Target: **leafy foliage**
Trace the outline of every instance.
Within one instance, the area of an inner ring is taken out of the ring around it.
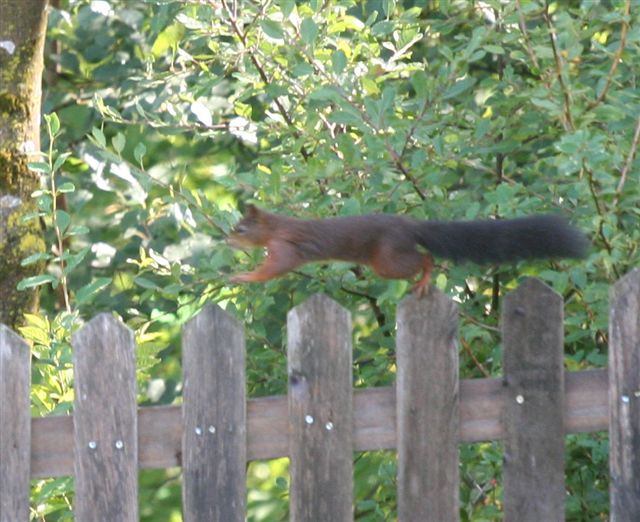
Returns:
[[[227,275],[257,262],[260,253],[234,252],[223,241],[246,201],[286,214],[315,217],[385,211],[430,219],[505,218],[539,212],[562,212],[591,236],[594,245],[586,261],[534,263],[499,267],[441,266],[435,283],[460,303],[463,378],[501,374],[501,350],[498,325],[500,299],[526,275],[540,276],[566,299],[566,367],[573,370],[606,364],[608,286],[638,262],[638,163],[635,158],[640,130],[638,91],[638,20],[628,0],[606,2],[546,1],[381,1],[169,2],[68,0],[50,14],[49,36],[52,43],[46,101],[48,154],[34,168],[43,174],[43,189],[35,195],[49,234],[48,272],[21,285],[45,285],[42,315],[30,317],[23,334],[34,342],[34,413],[66,412],[72,399],[69,369],[71,332],[100,310],[116,313],[137,333],[142,402],[171,403],[180,395],[179,327],[207,301],[216,302],[247,324],[248,388],[251,397],[286,392],[283,324],[288,309],[321,290],[352,311],[355,325],[354,384],[361,387],[390,384],[394,377],[394,310],[408,283],[378,280],[368,272],[343,263],[304,267],[300,273],[258,286],[230,286]],[[593,520],[606,518],[607,475],[602,436],[568,438],[568,520]],[[464,447],[462,454],[462,520],[500,519],[500,447],[487,444]],[[395,514],[394,458],[383,452],[359,455],[356,467],[356,519],[391,520]],[[250,466],[249,521],[286,518],[286,467],[278,462]],[[175,469],[142,475],[143,520],[176,520],[180,499]],[[67,520],[70,485],[66,479],[35,483],[33,519]]]

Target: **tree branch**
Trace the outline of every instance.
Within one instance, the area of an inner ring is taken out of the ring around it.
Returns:
[[[516,0],[516,9],[518,13],[519,19],[519,26],[525,42],[527,48],[527,52],[534,66],[539,70],[541,70],[535,53],[531,44],[531,43],[526,26],[524,15],[522,11],[520,0]]]
[[[556,72],[563,96],[564,100],[564,125],[566,130],[576,130],[571,111],[571,104],[572,106],[571,96],[568,88],[564,81],[563,74],[563,69],[564,67],[562,59],[557,47],[557,36],[551,20],[551,17],[549,13],[549,5],[547,0],[543,15],[549,30],[549,36],[556,67]]]
[[[271,81],[267,75],[265,70],[247,43],[246,34],[241,31],[237,19],[236,14],[229,6],[227,0],[221,0],[228,17],[230,25],[242,44],[261,79],[267,85],[271,84]],[[295,127],[294,123],[278,96],[274,96],[274,102],[279,112],[288,126],[293,129],[293,134],[297,139],[301,137],[300,133]],[[303,145],[300,148],[300,153],[306,161],[312,156]]]
[[[460,337],[460,341],[462,345],[464,350],[473,362],[476,367],[482,374],[486,378],[490,378],[490,372],[488,372],[484,366],[476,357],[468,342],[462,337]]]
[[[627,19],[630,15],[631,5],[631,0],[627,0],[625,6],[625,11],[620,36],[620,44],[614,56],[607,78],[604,88],[596,100],[591,103],[587,109],[591,110],[605,100],[610,86],[613,80],[614,75],[619,63],[626,44],[626,39],[629,27],[629,23]]]
[[[621,172],[620,180],[616,189],[613,206],[617,206],[618,202],[623,190],[627,177],[636,154],[640,138],[640,116],[636,123],[635,131],[627,158]]]

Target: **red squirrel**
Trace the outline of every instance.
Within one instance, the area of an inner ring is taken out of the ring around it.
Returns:
[[[502,263],[525,259],[554,258],[579,258],[585,255],[588,243],[585,235],[556,215],[540,215],[504,220],[456,221],[424,221],[396,215],[376,214],[305,220],[276,214],[248,205],[245,214],[229,236],[229,243],[236,247],[267,247],[266,259],[255,271],[233,275],[231,282],[251,282],[266,281],[291,271],[303,264],[314,261],[339,260],[368,265],[381,277],[391,279],[410,279],[422,272],[413,290],[420,296],[427,293],[434,261],[431,254],[455,261],[470,261],[476,263]]]

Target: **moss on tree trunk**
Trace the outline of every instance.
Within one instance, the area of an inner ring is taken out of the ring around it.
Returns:
[[[25,312],[33,311],[38,305],[37,290],[19,291],[15,287],[21,279],[37,274],[43,269],[40,265],[21,266],[21,260],[30,255],[44,250],[45,246],[38,220],[24,221],[24,216],[37,210],[30,194],[39,187],[39,178],[26,167],[32,154],[40,148],[39,130],[40,122],[41,85],[43,63],[43,49],[46,30],[47,10],[47,0],[0,0],[0,97],[0,322],[14,328],[20,325]]]

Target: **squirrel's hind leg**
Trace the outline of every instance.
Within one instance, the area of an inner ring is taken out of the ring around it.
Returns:
[[[416,296],[420,298],[426,296],[429,292],[429,287],[431,279],[431,275],[433,267],[433,257],[429,254],[423,254],[423,264],[422,268],[423,272],[421,277],[419,281],[414,285],[412,290]]]

